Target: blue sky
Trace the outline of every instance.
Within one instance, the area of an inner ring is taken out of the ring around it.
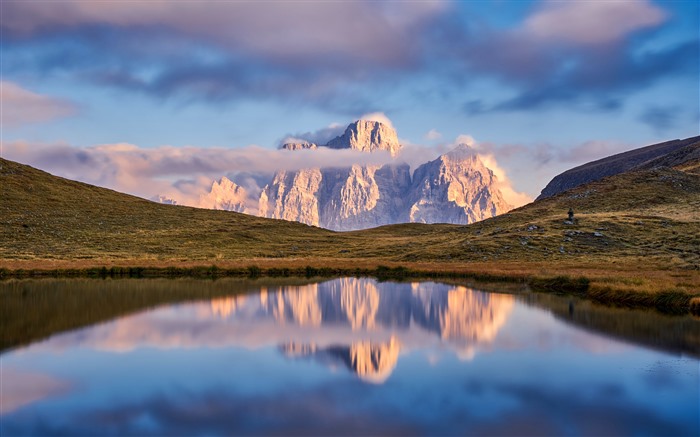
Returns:
[[[443,151],[464,134],[473,137],[480,152],[493,158],[515,190],[534,197],[552,176],[572,166],[624,150],[669,139],[698,135],[700,115],[699,45],[700,9],[698,1],[536,1],[390,2],[78,1],[2,1],[2,155],[57,173],[141,195],[150,195],[148,178],[173,181],[217,178],[216,174],[183,170],[170,175],[155,172],[144,162],[142,175],[131,169],[125,185],[122,166],[110,154],[125,147],[102,147],[127,143],[143,154],[184,149],[195,155],[199,149],[245,151],[249,168],[229,168],[227,173],[255,169],[257,147],[275,148],[281,139],[353,121],[366,113],[382,113],[390,119],[403,142]],[[78,154],[95,155],[98,146],[108,162],[97,176],[79,165]]]

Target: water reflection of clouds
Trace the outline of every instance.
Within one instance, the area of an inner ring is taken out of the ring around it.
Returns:
[[[100,429],[101,435],[221,435],[234,433],[244,435],[278,434],[285,435],[533,435],[685,435],[693,430],[660,415],[652,409],[624,399],[624,390],[617,388],[617,394],[600,391],[591,393],[584,385],[584,381],[572,384],[569,390],[544,390],[535,382],[501,383],[481,380],[479,375],[473,375],[460,387],[451,386],[449,391],[423,390],[422,386],[408,393],[368,392],[366,386],[343,383],[322,384],[307,390],[288,392],[275,396],[260,395],[246,396],[224,389],[199,393],[182,392],[153,394],[138,400],[87,406],[76,416],[63,418],[66,422],[40,421],[33,423],[30,434],[39,435],[72,434],[89,435]],[[5,432],[12,435],[28,431],[14,418],[5,422]],[[349,406],[348,399],[358,400]]]
[[[24,371],[5,366],[1,369],[2,387],[0,391],[0,416],[14,411],[24,406],[43,399],[53,396],[57,396],[68,392],[71,387],[70,383],[45,374]]]

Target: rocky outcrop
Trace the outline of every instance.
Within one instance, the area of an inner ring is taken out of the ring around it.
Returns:
[[[409,167],[404,165],[367,166],[353,165],[347,169],[331,169],[322,171],[324,184],[320,199],[320,227],[336,230],[353,230],[362,229],[406,221],[403,211],[403,197],[410,187],[410,176]]]
[[[161,195],[157,195],[149,199],[150,200],[154,202],[163,204],[172,205],[176,205],[179,203],[174,199],[170,198],[166,196]]]
[[[218,181],[213,182],[211,189],[208,193],[200,197],[200,205],[207,208],[221,210],[240,212],[248,212],[246,205],[247,194],[245,189],[227,178],[223,177]]]
[[[465,144],[461,144],[451,151],[439,157],[435,160],[422,165],[415,171],[408,207],[408,218],[410,222],[467,224],[482,220],[506,212],[511,208],[503,198],[496,185],[497,181],[492,171],[486,167],[473,150]]]
[[[302,150],[307,149],[312,150],[317,149],[317,145],[313,143],[307,142],[289,142],[282,144],[281,149],[293,151],[296,150]]]
[[[292,342],[278,346],[280,351],[288,358],[314,358],[323,362],[339,362],[343,364],[363,381],[378,384],[385,382],[391,374],[396,366],[400,350],[400,344],[397,337],[393,336],[386,342],[358,341],[346,346],[331,346],[322,348],[313,343],[307,344]]]
[[[375,383],[382,383],[390,376],[397,363],[400,349],[400,344],[396,338],[392,336],[390,340],[386,343],[374,343],[367,341],[353,343],[350,347],[348,352],[349,366],[359,377],[365,381]]]
[[[372,152],[380,150],[389,151],[392,156],[396,156],[401,148],[396,132],[389,126],[380,122],[364,120],[358,120],[348,126],[343,135],[335,138],[328,142],[325,146],[334,149],[350,149],[368,152]]]
[[[537,200],[553,196],[581,185],[635,169],[643,166],[647,163],[696,143],[700,142],[700,136],[679,140],[674,140],[628,151],[588,163],[563,172],[552,179],[542,191]]]
[[[320,226],[320,218],[319,199],[322,180],[322,174],[320,169],[308,169],[294,172],[279,171],[274,176],[272,182],[264,188],[259,201],[258,214],[263,217],[274,218],[300,222],[315,226]]]

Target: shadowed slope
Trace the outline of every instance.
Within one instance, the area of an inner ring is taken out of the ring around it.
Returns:
[[[632,150],[587,163],[564,172],[552,179],[542,191],[537,200],[543,199],[563,192],[581,185],[599,180],[605,177],[611,176],[632,170],[652,160],[658,159],[691,145],[700,143],[700,136],[679,140],[673,140]]]

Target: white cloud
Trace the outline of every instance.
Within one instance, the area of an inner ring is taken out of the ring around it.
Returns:
[[[631,1],[627,0],[607,0],[603,1],[548,1],[524,22],[524,31],[531,36],[556,42],[561,41],[584,45],[594,45],[612,43],[619,41],[632,32],[642,29],[655,26],[665,21],[667,15],[663,10],[646,0]]]
[[[442,138],[442,134],[438,131],[435,129],[431,129],[424,135],[424,139],[431,141],[440,140],[438,139]]]
[[[492,145],[479,143],[470,135],[460,134],[450,147],[454,147],[461,144],[465,144],[475,150],[479,158],[487,168],[493,172],[498,181],[497,187],[500,191],[506,201],[512,206],[517,207],[524,205],[533,201],[533,197],[527,193],[516,191],[514,187],[511,179],[504,168],[499,165],[495,154],[491,151]]]
[[[337,136],[342,135],[347,126],[339,123],[334,122],[326,127],[317,130],[291,134],[286,135],[283,139],[279,141],[279,147],[286,143],[295,142],[308,142],[320,145],[324,145]]]
[[[273,6],[267,2],[218,1],[205,3],[194,1],[147,1],[139,2],[64,0],[60,2],[12,2],[3,5],[2,26],[15,34],[28,35],[50,27],[77,26],[95,24],[125,27],[156,26],[213,43],[230,51],[255,53],[259,56],[296,63],[330,54],[334,62],[341,58],[386,64],[401,64],[415,54],[411,41],[416,39],[425,23],[444,12],[450,3],[444,1],[420,2],[275,2]]]
[[[515,207],[523,206],[533,201],[533,197],[523,192],[516,191],[510,179],[507,175],[505,170],[500,167],[494,155],[490,154],[485,154],[477,153],[478,156],[487,168],[490,168],[498,180],[497,188],[500,190],[503,197],[506,202]]]
[[[63,144],[30,143],[18,141],[2,143],[3,157],[36,167],[56,175],[132,194],[149,199],[159,194],[172,198],[181,204],[199,206],[199,196],[211,188],[211,183],[225,175],[234,180],[245,183],[247,188],[254,186],[253,180],[245,175],[260,174],[272,175],[275,171],[282,170],[292,171],[306,168],[329,167],[346,167],[352,164],[367,165],[382,165],[393,160],[388,152],[365,153],[348,149],[327,149],[291,151],[250,146],[235,149],[163,146],[155,148],[142,148],[132,144],[118,143],[84,148]],[[237,179],[236,174],[244,174]]]
[[[458,136],[453,144],[453,146],[458,146],[456,145],[464,144],[469,146],[473,148],[475,148],[476,144],[476,142],[474,138],[470,135],[468,135],[462,134]]]
[[[7,81],[0,81],[0,95],[2,99],[2,117],[1,121],[3,126],[11,127],[15,127],[33,123],[43,122],[72,115],[77,112],[76,107],[74,104],[65,100],[55,98],[30,91],[13,82]]]
[[[363,120],[374,121],[382,123],[394,129],[392,121],[382,112],[372,112],[374,113],[369,113],[361,115],[358,119]]]

